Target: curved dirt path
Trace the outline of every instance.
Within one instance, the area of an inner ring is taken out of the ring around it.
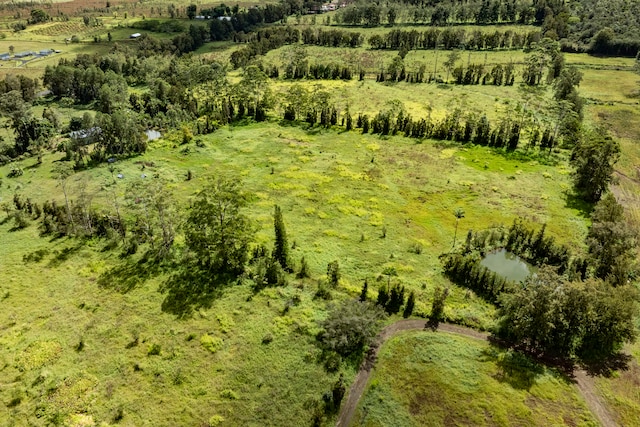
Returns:
[[[375,364],[380,347],[390,338],[402,331],[419,330],[427,330],[425,320],[400,320],[384,328],[379,334],[374,347],[363,363],[350,389],[346,400],[341,407],[335,427],[348,427],[351,423],[355,414],[359,400],[362,396],[368,382],[372,369]],[[617,427],[617,424],[601,398],[596,394],[593,379],[583,370],[575,370],[574,380],[581,395],[585,401],[588,408],[603,427]],[[444,323],[440,323],[437,330],[482,340],[488,340],[489,334],[466,327]]]

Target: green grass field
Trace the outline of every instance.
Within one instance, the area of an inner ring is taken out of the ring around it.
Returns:
[[[456,223],[455,208],[466,211],[457,231],[459,242],[469,230],[506,225],[518,216],[537,226],[546,223],[548,233],[580,254],[589,223],[588,210],[571,196],[570,152],[558,150],[547,156],[517,150],[515,154],[455,143],[369,135],[278,123],[282,111],[273,111],[272,122],[224,127],[211,135],[195,136],[202,144],[180,145],[181,133],[169,132],[142,156],[116,162],[116,171],[125,177],[115,183],[106,164],[74,174],[69,183],[73,199],[85,188],[94,206],[110,208],[113,193],[122,201],[128,184],[157,176],[165,181],[183,215],[197,191],[221,173],[237,178],[252,195],[247,212],[257,225],[256,243],[273,244],[273,205],[281,205],[294,259],[307,258],[314,278],[300,281],[291,276],[288,287],[264,290],[254,297],[247,283],[228,288],[208,307],[197,310],[191,318],[179,319],[161,309],[167,295],[158,292],[171,276],[145,268],[137,256],[122,260],[119,247],[109,250],[104,241],[41,238],[34,223],[20,231],[0,213],[0,425],[234,425],[261,426],[308,425],[312,406],[339,376],[322,369],[314,337],[330,306],[313,297],[329,262],[338,259],[343,275],[334,300],[357,296],[366,278],[373,298],[388,266],[396,267],[399,282],[417,293],[416,315],[427,315],[435,287],[451,287],[444,312],[446,319],[488,331],[495,323],[495,308],[466,290],[452,285],[442,275],[438,256],[451,249]],[[574,389],[561,375],[536,365],[507,371],[514,356],[477,341],[445,334],[410,333],[396,337],[385,346],[368,391],[362,401],[357,425],[596,425]],[[421,84],[378,84],[370,76],[364,81],[272,81],[273,91],[279,99],[293,83],[328,91],[339,110],[373,115],[398,99],[412,116],[439,118],[456,108],[488,116],[493,124],[524,107],[542,122],[552,123],[550,88],[531,90],[515,85],[510,87]],[[640,76],[632,71],[633,59],[566,54],[566,63],[576,65],[585,75],[579,89],[585,100],[585,126],[605,125],[621,143],[622,154],[613,191],[633,219],[640,225]],[[0,72],[41,77],[45,66],[80,53],[107,53],[110,43],[91,43],[94,34],[130,44],[127,23],[141,17],[124,19],[122,12],[104,19],[102,28],[84,28],[81,18],[35,26],[0,40],[0,52],[59,48],[62,53],[20,65],[3,61]],[[40,167],[31,158],[0,167],[0,204],[11,203],[15,192],[39,202],[64,199],[51,171],[61,153],[47,153]],[[623,426],[640,424],[639,344],[633,344],[629,369],[598,380],[598,388]],[[398,52],[307,46],[310,62],[358,63],[374,74]],[[463,52],[459,63],[515,63],[518,70],[526,54],[520,51]],[[231,51],[244,45],[219,42],[206,44],[195,53],[227,62]],[[408,71],[424,62],[428,74],[435,67],[435,51],[411,51],[405,59]],[[290,46],[268,52],[263,62],[281,65]],[[65,124],[71,116],[82,116],[84,106],[58,108]],[[447,75],[443,64],[449,52],[438,52],[438,75]],[[25,169],[19,178],[6,177],[13,166]],[[285,304],[296,296],[302,302],[285,313]],[[11,128],[1,128],[0,137],[12,141]],[[347,383],[353,379],[355,368],[344,366]],[[368,35],[390,29],[352,29]],[[84,42],[64,44],[70,35],[78,35]],[[36,105],[33,114],[40,116],[45,105]],[[237,82],[240,73],[234,70],[229,79]],[[195,179],[185,181],[189,170]]]
[[[360,404],[353,426],[433,426],[456,425],[491,426],[594,426],[598,425],[569,381],[560,374],[527,360],[522,356],[493,347],[485,342],[440,332],[409,332],[391,339],[381,349],[378,362]]]
[[[0,352],[1,401],[11,405],[6,417],[42,425],[58,412],[62,418],[81,413],[109,423],[122,407],[127,425],[186,424],[201,423],[218,414],[233,425],[280,425],[305,422],[310,416],[304,402],[319,398],[335,379],[316,364],[313,337],[326,305],[312,299],[316,283],[294,281],[288,288],[267,290],[248,302],[251,291],[246,285],[229,289],[208,309],[199,310],[192,319],[180,321],[160,310],[164,297],[157,289],[168,278],[138,271],[135,262],[119,260],[117,251],[102,252],[103,242],[41,239],[34,225],[22,231],[11,231],[12,222],[1,224],[0,269],[2,346]],[[427,141],[421,144],[401,137],[386,138],[278,126],[270,123],[223,129],[202,139],[205,146],[185,154],[172,147],[171,137],[154,144],[145,156],[117,163],[117,171],[126,177],[115,188],[120,195],[128,183],[141,179],[140,161],[153,162],[144,172],[150,176],[155,173],[168,180],[181,208],[208,179],[220,173],[236,175],[255,196],[249,212],[259,226],[257,242],[272,242],[272,205],[282,206],[290,241],[295,241],[294,259],[306,256],[315,277],[322,277],[328,262],[338,258],[343,274],[337,298],[357,295],[365,277],[375,282],[386,265],[396,266],[399,280],[418,294],[417,313],[427,313],[432,292],[436,285],[446,285],[436,256],[450,248],[455,221],[452,211],[459,206],[467,211],[459,231],[511,222],[519,213],[536,222],[549,222],[548,230],[568,244],[580,242],[587,226],[576,210],[568,207],[563,191],[569,186],[567,169],[511,159],[487,149],[440,145]],[[5,178],[10,166],[1,167],[0,201],[10,201],[15,191],[41,201],[59,192],[49,170],[58,155],[47,155],[42,166],[31,169],[32,159],[21,162],[26,174],[16,179]],[[484,329],[493,323],[493,309],[465,290],[453,287],[446,309],[447,318]],[[76,193],[84,181],[95,205],[107,205],[110,177],[106,165],[74,175],[70,187]],[[280,315],[286,301],[297,293],[303,302],[286,315]],[[199,341],[207,334],[221,347],[212,354]],[[160,356],[146,355],[153,343],[162,346]],[[22,259],[45,249],[40,262]],[[271,345],[260,344],[268,333],[275,337]],[[189,169],[196,178],[188,182],[183,179]],[[417,243],[423,250],[421,255],[411,251]],[[75,349],[80,341],[84,342],[82,351]]]

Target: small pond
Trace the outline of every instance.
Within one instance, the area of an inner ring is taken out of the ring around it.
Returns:
[[[160,138],[162,135],[159,131],[153,130],[149,129],[151,130],[146,130],[145,132],[148,141],[152,141]]]
[[[524,261],[514,254],[503,249],[501,249],[488,253],[481,262],[481,264],[490,270],[509,280],[516,282],[521,282],[537,271],[537,268]]]

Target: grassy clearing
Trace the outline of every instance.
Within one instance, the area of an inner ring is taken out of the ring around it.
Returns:
[[[82,413],[98,422],[113,422],[121,408],[129,425],[198,424],[218,415],[232,425],[271,425],[304,424],[311,417],[304,403],[320,397],[336,379],[317,364],[313,337],[326,310],[325,303],[312,299],[316,286],[314,282],[295,282],[287,288],[267,290],[247,302],[251,292],[246,285],[228,289],[209,309],[200,309],[192,319],[180,321],[160,310],[164,296],[157,291],[164,278],[145,271],[133,260],[119,260],[117,251],[102,252],[103,242],[40,239],[34,226],[21,231],[9,231],[14,224],[5,221],[0,227],[1,290],[0,401],[12,406],[0,418],[4,422],[12,419],[42,425],[59,413],[63,419]],[[111,192],[122,195],[127,183],[157,174],[168,180],[182,208],[207,179],[220,173],[237,175],[255,196],[249,212],[259,226],[257,241],[271,243],[273,204],[281,205],[296,261],[304,254],[315,277],[323,276],[328,262],[338,258],[343,275],[338,294],[341,298],[358,295],[363,279],[368,277],[373,290],[384,266],[395,265],[401,282],[418,294],[417,312],[427,312],[434,287],[448,284],[440,273],[438,255],[450,247],[455,223],[453,208],[462,207],[468,215],[461,222],[459,235],[466,229],[510,222],[518,213],[538,222],[550,221],[548,230],[566,243],[579,244],[587,228],[578,211],[568,207],[562,190],[569,185],[566,169],[513,160],[484,148],[423,144],[400,137],[385,139],[367,135],[284,127],[273,124],[258,124],[225,129],[201,138],[205,148],[190,147],[189,154],[173,147],[172,136],[154,144],[145,156],[117,163],[117,171],[125,176],[114,185],[106,165],[75,174],[70,186],[75,193],[84,181],[95,205],[108,205]],[[5,178],[11,165],[0,168],[0,201],[10,201],[15,191],[40,201],[59,193],[50,171],[58,155],[46,155],[44,165],[32,169],[33,158],[20,163],[26,174],[16,179]],[[453,287],[447,303],[446,317],[484,329],[492,325],[494,310],[466,290]],[[284,304],[297,293],[303,302],[282,316]],[[192,182],[184,179],[187,169],[195,173]],[[41,261],[25,261],[23,257],[30,254]],[[270,344],[261,344],[266,335],[274,338]],[[160,355],[153,355],[154,344],[160,347]],[[143,173],[139,161],[149,162]],[[348,369],[347,380],[355,373]]]
[[[381,349],[377,364],[356,416],[353,426],[415,426],[470,425],[478,426],[539,425],[597,426],[597,422],[593,418],[575,389],[562,375],[531,362],[522,357],[493,347],[485,342],[445,333],[411,332],[392,338]]]

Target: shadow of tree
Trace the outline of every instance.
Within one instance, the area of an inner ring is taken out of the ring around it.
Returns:
[[[98,279],[98,285],[103,288],[116,290],[121,293],[125,293],[129,292],[142,284],[151,277],[157,274],[161,271],[160,263],[155,260],[145,257],[136,261],[131,259],[127,259],[100,275]]]
[[[584,200],[576,194],[572,192],[568,191],[565,194],[565,207],[576,210],[578,211],[579,215],[585,218],[589,218],[593,210],[594,205]]]
[[[237,278],[222,274],[213,274],[203,271],[192,265],[186,265],[179,271],[171,275],[168,279],[164,281],[160,287],[160,292],[167,295],[161,305],[161,311],[172,314],[179,318],[186,318],[190,316],[195,309],[204,308],[209,308],[214,300],[220,297],[224,288],[237,281]]]
[[[67,247],[61,250],[53,251],[54,255],[48,263],[48,267],[56,267],[60,265],[67,260],[74,254],[80,251],[80,249],[84,246],[84,242],[80,241],[74,246]]]
[[[482,361],[490,361],[496,364],[499,370],[494,376],[497,381],[508,384],[515,389],[528,391],[536,382],[537,378],[545,372],[545,367],[526,355],[511,349],[505,350],[492,344],[488,349],[482,351]]]
[[[629,369],[629,365],[633,359],[631,355],[619,352],[604,359],[592,360],[582,360],[581,365],[589,375],[596,376],[611,377],[615,371],[625,371]]]

